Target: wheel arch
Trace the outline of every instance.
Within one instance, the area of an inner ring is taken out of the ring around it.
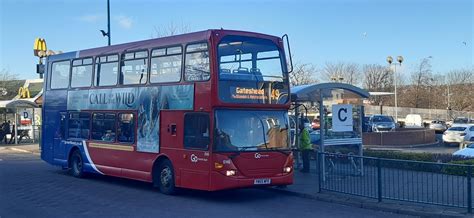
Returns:
[[[71,160],[70,162],[71,158],[72,155],[77,149],[80,153],[82,157],[82,153],[79,147],[77,146],[72,146],[69,151],[68,154],[67,163],[67,167],[70,168],[71,166]]]
[[[151,171],[152,182],[155,187],[157,185],[156,182],[155,178],[158,168],[163,161],[168,160],[173,168],[174,173],[175,177],[175,182],[176,184],[178,180],[177,177],[177,172],[172,161],[170,160],[172,159],[167,156],[168,155],[162,154],[158,156],[156,156],[158,157],[154,160]]]

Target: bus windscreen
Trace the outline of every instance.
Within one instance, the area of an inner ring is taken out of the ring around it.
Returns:
[[[219,83],[220,97],[224,102],[241,103],[256,103],[283,104],[287,102],[288,98],[288,75],[284,66],[285,61],[281,58],[283,53],[273,41],[267,39],[238,36],[226,36],[220,42],[218,46],[219,78]]]

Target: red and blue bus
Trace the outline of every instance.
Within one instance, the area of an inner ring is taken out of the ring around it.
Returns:
[[[288,111],[290,105],[288,68],[284,48],[284,38],[256,33],[221,29],[204,31],[52,55],[47,58],[43,96],[41,152],[41,158],[48,163],[68,169],[73,176],[80,177],[89,172],[150,182],[166,194],[171,194],[178,188],[185,188],[211,191],[243,187],[285,185],[293,183],[293,157],[290,149]]]

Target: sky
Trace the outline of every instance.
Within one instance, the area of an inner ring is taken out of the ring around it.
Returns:
[[[433,72],[442,74],[454,69],[474,68],[473,43],[474,5],[472,0],[326,0],[319,1],[279,0],[250,1],[246,0],[206,0],[202,1],[166,0],[111,0],[111,20],[112,44],[117,44],[148,39],[155,33],[155,29],[166,30],[169,25],[180,27],[185,25],[190,32],[218,28],[250,31],[279,36],[288,33],[295,62],[313,64],[318,68],[322,68],[326,62],[351,62],[359,64],[377,64],[386,65],[386,57],[390,55],[394,57],[401,55],[405,60],[401,69],[402,73],[409,73],[422,59],[430,57]],[[0,70],[7,70],[22,79],[38,78],[35,68],[38,58],[33,56],[33,40],[38,37],[45,38],[49,49],[63,52],[80,50],[107,45],[107,38],[102,36],[99,29],[107,30],[106,0],[0,0]]]

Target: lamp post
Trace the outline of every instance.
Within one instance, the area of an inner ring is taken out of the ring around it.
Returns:
[[[397,123],[398,121],[398,109],[397,92],[397,87],[396,66],[398,65],[402,66],[401,65],[404,60],[402,56],[398,56],[397,58],[397,62],[399,63],[394,63],[393,60],[394,59],[390,56],[388,56],[387,59],[386,59],[390,66],[393,64],[394,68],[394,87],[395,105],[395,119]]]
[[[108,20],[107,25],[107,32],[103,31],[105,30],[100,30],[101,34],[102,32],[103,37],[107,36],[108,38],[108,46],[112,45],[111,44],[111,39],[110,22],[110,0],[107,0],[107,22]]]

